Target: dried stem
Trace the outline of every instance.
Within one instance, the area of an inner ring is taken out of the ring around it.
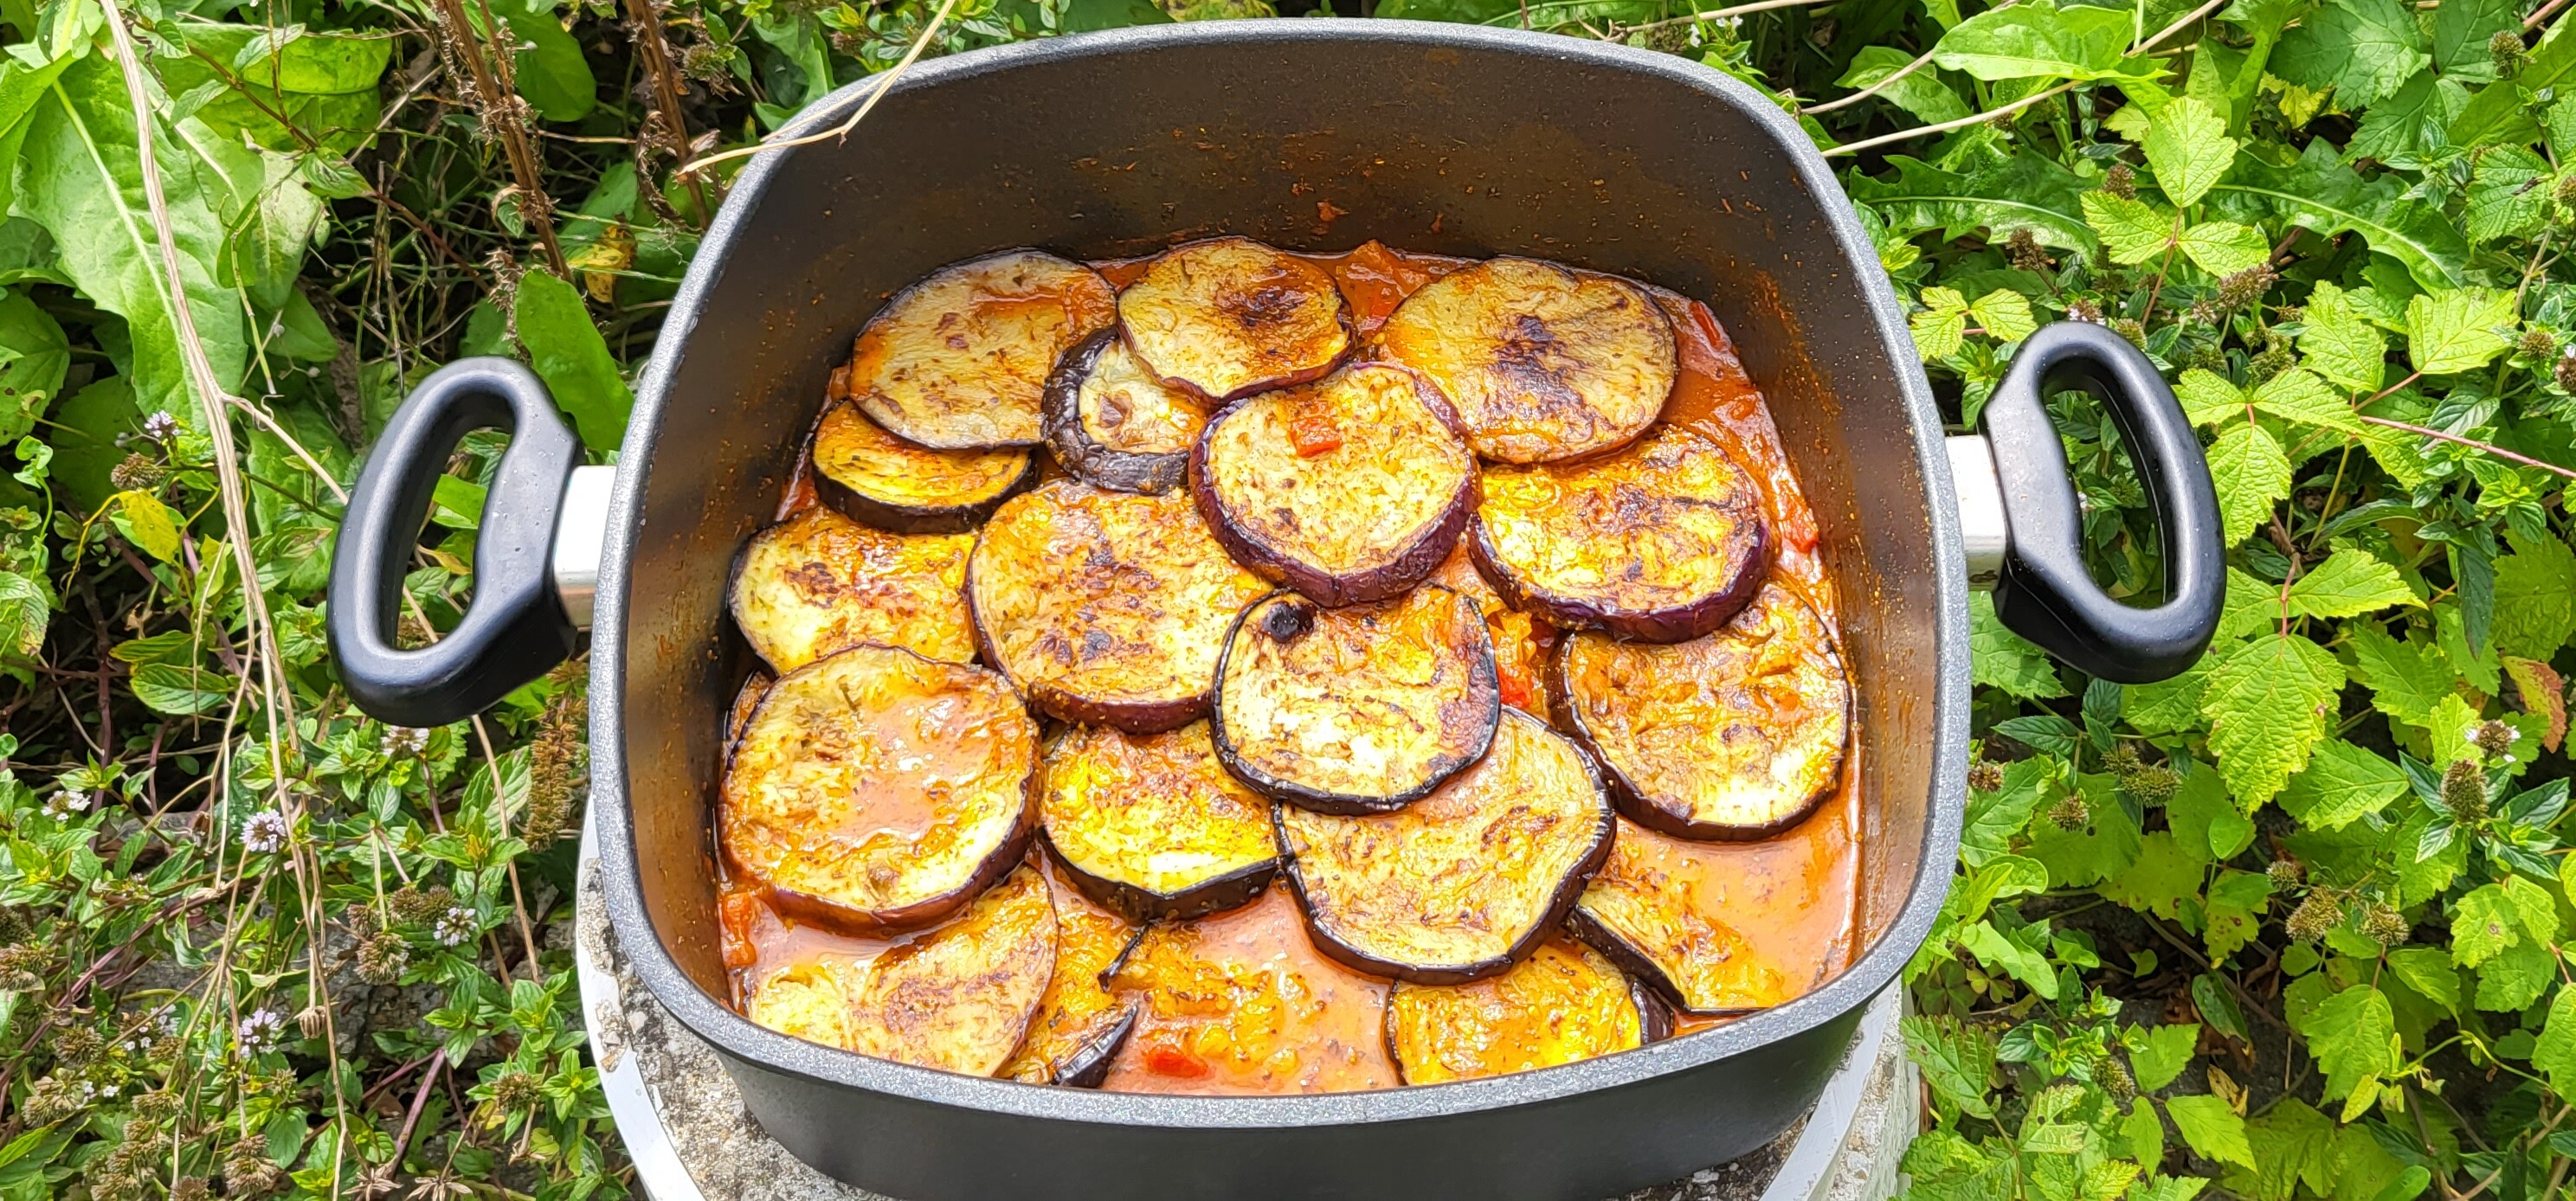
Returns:
[[[830,130],[742,147],[693,160],[680,169],[679,175],[693,177],[714,164],[771,150],[799,146],[847,137],[920,56],[929,42],[944,25],[956,0],[943,1],[900,61],[885,74],[856,111],[842,124]]]
[[[510,57],[498,40],[498,24],[487,10],[483,15],[492,30],[494,61],[486,63],[460,0],[436,0],[450,46],[465,60],[474,85],[485,124],[500,141],[514,181],[521,194],[523,215],[536,232],[551,268],[564,278],[572,278],[552,222],[551,202],[542,186],[537,160],[519,116]]]
[[[676,142],[675,156],[685,157],[689,146],[689,135],[682,109],[682,89],[678,73],[669,56],[668,47],[655,0],[625,0],[632,40],[638,48],[655,95],[663,126]],[[702,226],[714,215],[710,191],[703,176],[692,173],[686,176],[698,207],[698,223]]]
[[[2363,422],[2413,433],[2477,449],[2489,454],[2515,462],[2548,471],[2570,479],[2576,479],[2576,470],[2560,466],[2517,453],[2489,443],[2422,426],[2366,414],[2355,414]]]

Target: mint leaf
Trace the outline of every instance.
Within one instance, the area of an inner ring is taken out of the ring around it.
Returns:
[[[2191,261],[2213,275],[2226,276],[2249,270],[2266,262],[2269,257],[2269,244],[2257,230],[2234,222],[2213,221],[2191,226],[2179,236],[2178,245]]]
[[[1981,921],[1964,928],[1959,935],[1960,943],[1987,965],[2018,980],[2042,998],[2054,1001],[2058,993],[2058,979],[2054,970],[2041,954],[2015,941],[1988,922]]]
[[[2418,371],[2428,375],[2454,374],[2483,367],[2511,345],[2510,330],[2518,323],[2512,292],[2480,287],[2464,287],[2417,295],[2408,301],[2406,316],[2410,358]]]
[[[2043,650],[2005,628],[1996,615],[1990,593],[1979,592],[1971,595],[1971,670],[1974,683],[1995,687],[2021,699],[2043,699],[2067,695],[2051,660]]]
[[[2256,1163],[2246,1136],[2245,1120],[2222,1099],[2205,1093],[2166,1099],[2164,1105],[2186,1143],[2204,1159],[2250,1167]]]
[[[2227,119],[2196,96],[2170,101],[2157,114],[2141,146],[2160,189],[2176,207],[2187,207],[2201,199],[2221,179],[2235,158],[2238,142],[2226,134]],[[2267,248],[2260,235],[2249,230],[2257,255]],[[2230,273],[2202,265],[2220,275]]]
[[[2143,1047],[2131,1047],[2130,1061],[2136,1086],[2140,1093],[2156,1092],[2171,1084],[2181,1073],[2194,1055],[2201,1027],[2195,1023],[2161,1025],[2146,1033]]]
[[[1981,1118],[1993,1117],[1986,1095],[1996,1059],[1993,1037],[1978,1027],[1966,1026],[1952,1019],[1908,1015],[1899,1024],[1911,1057],[1921,1070],[1937,1104],[1949,1110]]]
[[[2412,75],[2432,63],[2413,13],[2397,0],[2336,0],[2284,34],[2266,67],[2281,78],[2309,87],[2336,87],[2339,102],[2349,109],[2370,105],[2395,92]]]
[[[2052,800],[2059,794],[2057,761],[2042,757],[2015,761],[2006,767],[2002,787],[1992,792],[1971,791],[1962,832],[1962,857],[1973,867],[2008,851],[2010,842],[2027,825],[2033,809],[2043,798]]]
[[[2334,698],[2344,681],[2344,670],[2331,654],[2304,637],[2278,634],[2256,638],[2231,649],[2211,672],[2201,709],[2210,722],[2208,745],[2219,757],[2219,768],[2235,795],[2250,808],[2277,795],[2290,775],[2306,764],[2312,747],[2324,737],[2332,715]]]
[[[2322,618],[2342,618],[2403,604],[2420,603],[2395,568],[2365,550],[2348,548],[2335,551],[2327,560],[2293,582],[2289,592],[2289,607],[2293,615]]]
[[[2344,989],[2325,1001],[2300,1028],[2326,1077],[2324,1096],[2338,1101],[2350,1095],[2364,1077],[2384,1077],[2394,1072],[2400,1061],[2393,1010],[2385,994],[2365,983]]]
[[[2278,798],[2282,808],[2306,827],[2329,831],[2339,829],[2367,815],[2376,813],[2408,791],[2408,781],[2398,767],[2381,756],[2340,739],[2331,739],[2316,746],[2306,767],[2290,778]]]
[[[2173,246],[2178,220],[2173,214],[2161,212],[2144,201],[2120,198],[2105,192],[2084,192],[2080,202],[2085,221],[2098,233],[2103,247],[2115,263],[2134,265],[2150,262]]]
[[[2293,467],[2275,435],[2250,422],[2227,429],[2208,450],[2207,459],[2218,494],[2223,541],[2231,545],[2240,542],[2271,518],[2274,505],[2291,492]]]
[[[2368,108],[2343,154],[2348,162],[2372,157],[2383,161],[2432,151],[2449,144],[2444,130],[2467,105],[2471,96],[2458,79],[2426,71],[2417,73],[2393,95]]]
[[[2526,876],[2515,874],[2506,877],[2500,885],[2518,913],[2522,928],[2531,935],[2536,945],[2544,946],[2556,942],[2559,932],[2559,923],[2555,901],[2546,889]]]

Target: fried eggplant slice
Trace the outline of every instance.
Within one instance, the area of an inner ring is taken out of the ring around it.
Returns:
[[[1644,433],[1661,412],[1678,377],[1678,355],[1670,319],[1647,293],[1628,281],[1536,260],[1504,257],[1448,274],[1413,293],[1378,331],[1383,354],[1428,376],[1455,408],[1469,444],[1485,459],[1514,465],[1566,460],[1616,449]]]
[[[1751,840],[1768,837],[1804,819],[1839,783],[1850,728],[1851,691],[1834,638],[1814,609],[1776,581],[1718,632],[1688,642],[1661,645],[1625,643],[1591,630],[1570,636],[1556,650],[1550,693],[1559,723],[1597,758],[1623,816],[1664,833],[1694,839]]]
[[[1497,976],[1460,985],[1396,984],[1389,994],[1387,1042],[1406,1084],[1416,1085],[1487,1077],[1575,1062],[1635,1048],[1660,1037],[1654,1027],[1661,1007],[1643,999],[1627,975],[1600,953],[1560,936],[1547,939],[1526,959]]]
[[[1656,855],[1652,834],[1622,821],[1607,861],[1584,889],[1567,922],[1574,935],[1632,973],[1685,1013],[1706,1016],[1738,1014],[1776,1006],[1799,995],[1792,983],[1738,932],[1714,916],[1723,899],[1700,896],[1703,877],[1669,872]]]
[[[1165,385],[1141,364],[1114,331],[1102,331],[1070,352],[1050,379],[1046,395],[1045,430],[1049,445],[1067,470],[1095,486],[1128,492],[1163,493],[1177,487],[1186,476],[1188,453],[1208,420],[1202,399]]]
[[[862,644],[780,677],[749,719],[721,788],[718,835],[727,860],[739,875],[768,889],[775,906],[794,917],[861,933],[916,928],[951,914],[1020,860],[1036,820],[1031,787],[1038,751],[1035,725],[1001,676],[981,668],[934,661],[899,648]]]
[[[1477,500],[1475,459],[1449,425],[1444,405],[1413,372],[1398,367],[1362,363],[1308,386],[1274,392],[1239,404],[1213,420],[1192,454],[1192,494],[1206,523],[1231,553],[1256,572],[1332,608],[1396,596],[1425,579],[1449,553]]]
[[[1221,405],[1255,393],[1314,380],[1329,372],[1353,346],[1344,299],[1330,274],[1320,266],[1244,237],[1221,237],[1182,245],[1162,254],[1117,298],[1117,313],[1125,341],[1145,367],[1165,383]]]
[[[1098,1086],[1135,1026],[1141,1005],[1135,997],[1114,995],[1101,981],[1141,931],[1115,914],[1094,905],[1056,871],[1046,871],[1057,920],[1057,948],[1053,971],[1024,1041],[999,1075],[1024,1082],[1089,1088]]]
[[[1355,817],[1324,815],[1286,804],[1273,809],[1289,877],[1318,947],[1348,965],[1416,983],[1452,985],[1499,974],[1523,957],[1560,922],[1610,848],[1615,816],[1588,761],[1574,745],[1524,713],[1505,712],[1486,757],[1423,799],[1393,813]]]
[[[730,766],[734,750],[758,705],[776,679],[769,672],[755,668],[745,679],[728,709],[724,731],[724,755],[726,766]]]
[[[848,647],[863,644],[897,645],[934,659],[961,663],[973,660],[976,648],[963,588],[974,537],[965,534],[915,535],[892,533],[863,525],[827,507],[813,506],[752,536],[739,558],[729,592],[731,614],[747,642],[776,672],[787,673]]]
[[[1640,642],[1678,642],[1701,636],[1724,624],[1749,601],[1766,575],[1770,543],[1759,488],[1749,473],[1710,440],[1669,425],[1619,453],[1581,463],[1488,469],[1473,524],[1470,546],[1479,567],[1514,607],[1535,610],[1562,628],[1600,628]]]
[[[1090,899],[1135,922],[1181,920],[1242,904],[1267,887],[1278,866],[1267,801],[1227,773],[1219,762],[1205,721],[1158,734],[1136,736],[1103,726],[1075,726],[1048,743],[1039,775],[1040,834],[1067,875]]]
[[[1151,926],[1106,979],[1112,992],[1142,1002],[1137,1026],[1102,1084],[1109,1091],[1219,1095],[1343,1092],[1395,1087],[1399,1082],[1383,1036],[1386,983],[1354,972],[1317,952],[1302,928],[1296,904],[1283,890],[1271,889],[1247,906],[1196,920]]]
[[[1187,498],[1106,491],[1058,479],[1008,502],[984,528],[970,559],[966,587],[977,635],[985,655],[1040,711],[1069,722],[1112,725],[1132,733],[1155,733],[1204,717],[1226,630],[1241,607],[1266,590],[1259,579],[1235,564],[1198,521]]]
[[[1327,610],[1294,593],[1278,593],[1246,608],[1236,623],[1218,672],[1215,702],[1216,749],[1228,771],[1269,796],[1329,814],[1389,812],[1421,798],[1486,753],[1500,718],[1501,700],[1486,622],[1471,601],[1446,587],[1427,584],[1395,599]]]
[[[1430,578],[1429,583],[1447,586],[1473,602],[1485,620],[1494,653],[1502,703],[1546,719],[1548,714],[1544,679],[1556,631],[1543,619],[1511,607],[1475,567],[1462,538],[1460,545]]]
[[[853,404],[839,402],[826,410],[818,424],[812,447],[815,484],[819,498],[848,517],[876,528],[907,534],[959,533],[972,529],[1011,496],[1036,484],[1039,474],[1036,453],[1024,449],[936,450],[905,442],[875,424]]]
[[[892,433],[919,446],[950,450],[1032,445],[1041,440],[1042,393],[1048,375],[1065,350],[1116,321],[1117,297],[1107,281],[1090,268],[1034,249],[1000,252],[938,269],[897,294],[868,322],[856,339],[848,377],[850,393],[867,416]]]

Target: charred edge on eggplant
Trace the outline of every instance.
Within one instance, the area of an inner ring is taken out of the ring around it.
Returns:
[[[934,661],[902,649],[863,644],[780,677],[750,717],[721,787],[718,826],[720,846],[734,872],[765,889],[782,914],[865,935],[916,928],[952,914],[1022,859],[1035,826],[1036,728],[1000,676],[980,668]],[[865,812],[881,802],[902,813],[928,813],[929,825],[908,836]]]
[[[933,659],[961,663],[973,660],[976,650],[963,588],[973,536],[961,534],[896,534],[860,524],[825,506],[813,506],[754,535],[738,554],[728,592],[729,610],[746,643],[776,672],[793,671],[847,647],[863,644],[899,645]]]
[[[1237,619],[1218,667],[1212,726],[1216,751],[1227,772],[1266,795],[1322,813],[1348,815],[1389,812],[1418,800],[1488,753],[1503,708],[1494,654],[1484,618],[1471,600],[1433,583],[1391,600],[1336,610],[1320,610],[1302,597],[1282,592],[1249,605]],[[1379,660],[1390,647],[1435,647],[1432,677],[1421,683],[1389,674]]]
[[[1566,928],[1575,938],[1595,948],[1682,1013],[1700,1016],[1735,1016],[1781,1005],[1797,996],[1779,970],[1760,958],[1737,932],[1702,916],[1689,889],[1676,890],[1657,880],[1631,878],[1621,873],[1615,849],[1567,915]],[[1640,939],[1617,928],[1620,923],[1635,925],[1650,920],[1666,926],[1661,950],[1642,945]],[[1629,837],[1632,827],[1621,829],[1620,838]]]
[[[1060,479],[1013,499],[984,528],[968,564],[965,595],[983,658],[1010,679],[1039,711],[1069,723],[1110,725],[1138,735],[1174,729],[1205,715],[1224,634],[1238,610],[1267,589],[1224,554],[1179,495],[1147,496],[1102,490]]]
[[[1355,817],[1324,815],[1284,804],[1272,810],[1287,875],[1316,948],[1354,969],[1423,984],[1461,984],[1505,971],[1561,924],[1612,847],[1616,819],[1589,758],[1534,717],[1506,710],[1488,756],[1423,799],[1392,813]],[[1448,889],[1446,896],[1424,896],[1380,877],[1410,869]],[[1511,837],[1496,838],[1497,824],[1517,818],[1521,835],[1548,835],[1549,846],[1516,853]],[[1559,810],[1536,832],[1527,829],[1534,804],[1545,801]],[[1433,954],[1425,943],[1449,937],[1461,953]],[[1444,909],[1448,920],[1436,930],[1423,919]]]
[[[1410,370],[1385,364],[1356,364],[1318,383],[1251,398],[1213,419],[1190,455],[1192,500],[1218,541],[1250,570],[1335,608],[1400,595],[1425,579],[1447,558],[1479,500],[1475,460],[1452,426],[1445,404]]]
[[[1049,873],[1057,921],[1057,951],[1052,973],[1026,1036],[999,1075],[1022,1082],[1096,1088],[1106,1076],[1110,1063],[1135,1026],[1140,1007],[1135,998],[1112,995],[1101,978],[1142,934],[1142,929],[1087,903],[1056,873]]]
[[[986,1077],[997,1074],[1024,1040],[1050,980],[1057,948],[1056,918],[1044,883],[1036,869],[1025,866],[981,896],[955,922],[888,951],[866,964],[850,997],[850,1050],[892,1061]]]
[[[1166,384],[1222,405],[1264,391],[1301,384],[1327,375],[1355,346],[1346,304],[1332,276],[1319,266],[1245,237],[1221,237],[1185,244],[1162,254],[1118,297],[1117,310],[1123,337],[1140,362]]]
[[[1498,976],[1462,985],[1430,986],[1399,982],[1390,992],[1384,1025],[1388,1052],[1405,1084],[1430,1084],[1508,1074],[1565,1064],[1630,1050],[1662,1037],[1655,1022],[1662,1005],[1597,950],[1560,937],[1543,941],[1530,956]]]
[[[1137,493],[1164,493],[1180,485],[1186,477],[1190,449],[1206,422],[1199,398],[1165,386],[1136,361],[1115,330],[1104,330],[1070,351],[1047,382],[1044,429],[1050,447],[1068,472],[1099,487]]]
[[[1530,259],[1503,257],[1456,271],[1417,290],[1393,313],[1377,335],[1387,357],[1424,372],[1455,408],[1470,444],[1485,459],[1516,464],[1568,460],[1615,450],[1645,433],[1662,412],[1678,376],[1677,346],[1669,317],[1644,290],[1627,280]]]
[[[1106,727],[1077,727],[1050,742],[1040,769],[1040,836],[1065,875],[1092,901],[1133,922],[1184,920],[1244,904],[1260,893],[1277,873],[1278,857],[1265,800],[1239,783],[1219,764],[1205,721],[1160,734],[1134,737]]]
[[[1037,454],[1023,449],[975,450],[938,450],[911,444],[876,425],[853,403],[841,402],[825,409],[810,443],[816,492],[821,500],[853,520],[878,528],[907,535],[969,532],[1009,498],[1036,485],[1040,475]]]
[[[1806,601],[1773,582],[1721,630],[1689,642],[1659,645],[1620,643],[1593,631],[1562,639],[1551,660],[1547,689],[1557,726],[1569,732],[1599,764],[1622,815],[1660,833],[1695,840],[1752,841],[1771,837],[1802,823],[1840,784],[1850,729],[1851,692],[1833,635]],[[1637,709],[1652,707],[1650,721]]]
[[[1616,454],[1577,463],[1486,470],[1468,544],[1478,568],[1512,607],[1535,610],[1562,628],[1601,628],[1631,640],[1660,643],[1685,641],[1715,630],[1749,602],[1768,571],[1771,542],[1758,488],[1746,472],[1712,442],[1668,425]],[[1646,578],[1649,564],[1662,568],[1662,579]]]
[[[886,430],[921,446],[949,450],[1031,445],[1041,441],[1042,392],[1048,375],[1065,349],[1116,321],[1116,297],[1106,280],[1090,268],[1036,250],[1021,248],[944,266],[897,293],[864,327],[854,343],[848,386],[860,408]]]
[[[760,701],[775,682],[775,677],[765,670],[754,668],[746,677],[728,708],[724,729],[722,759],[724,769],[730,770],[737,745]]]

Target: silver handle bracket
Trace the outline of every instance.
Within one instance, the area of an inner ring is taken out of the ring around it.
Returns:
[[[1949,436],[1945,441],[1958,502],[1958,517],[1971,588],[1990,591],[1999,580],[2009,541],[2009,528],[1998,470],[1991,446],[1986,436],[1974,434]]]
[[[591,626],[609,513],[609,502],[617,471],[613,466],[579,466],[572,471],[559,509],[549,572],[556,594],[575,627],[586,629]]]

